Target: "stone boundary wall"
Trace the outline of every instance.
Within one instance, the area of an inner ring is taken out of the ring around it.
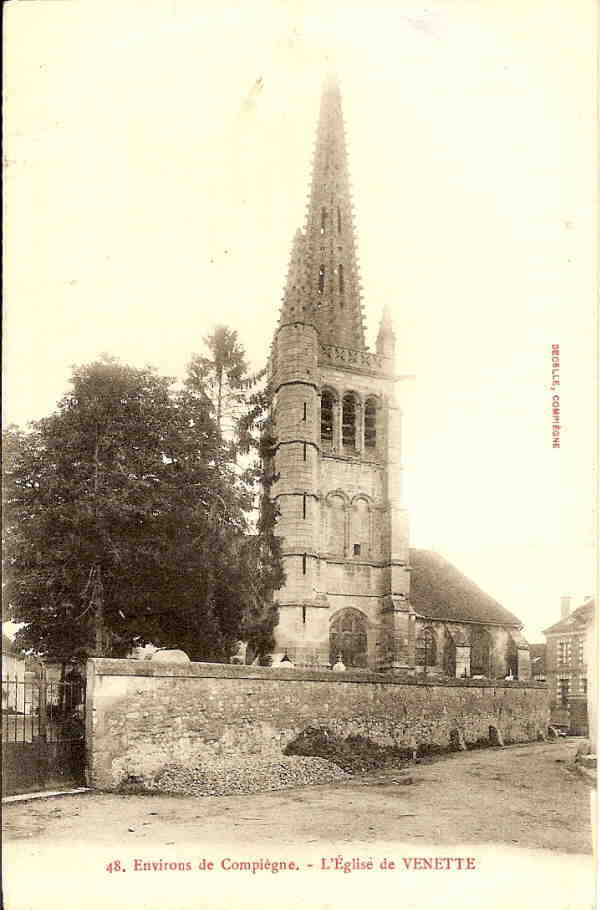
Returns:
[[[128,779],[150,776],[174,761],[189,767],[209,767],[253,755],[267,759],[279,759],[286,745],[308,727],[325,726],[341,737],[360,734],[379,744],[408,749],[462,747],[491,740],[502,743],[534,741],[545,736],[549,718],[548,689],[536,683],[450,679],[443,681],[383,674],[279,669],[206,663],[164,664],[129,659],[119,660],[94,658],[88,661],[87,680],[86,742],[89,786],[112,791]]]

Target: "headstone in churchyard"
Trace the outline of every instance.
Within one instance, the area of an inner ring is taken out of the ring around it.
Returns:
[[[342,672],[346,670],[345,664],[343,662],[342,658],[342,654],[340,653],[336,662],[333,666],[333,670],[336,672]]]
[[[245,664],[246,662],[247,643],[239,640],[237,649],[230,659],[230,663],[235,664]]]

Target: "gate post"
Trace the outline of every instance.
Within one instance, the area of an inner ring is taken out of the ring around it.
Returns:
[[[95,784],[96,769],[95,762],[95,737],[94,739],[96,717],[95,712],[95,668],[93,659],[88,658],[86,664],[85,709],[85,778],[87,787],[93,788]]]
[[[37,763],[38,769],[38,779],[40,786],[45,786],[47,775],[47,682],[46,667],[42,661],[41,668],[41,673],[39,681],[39,713],[38,736],[38,759]]]

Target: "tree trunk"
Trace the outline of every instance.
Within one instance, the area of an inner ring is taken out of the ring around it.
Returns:
[[[104,656],[104,631],[103,598],[101,568],[97,563],[92,570],[93,574],[92,580],[91,595],[93,599],[94,625],[94,650],[95,656],[100,657]],[[94,515],[97,524],[97,499],[99,487],[99,433],[97,427],[94,454]]]
[[[102,587],[101,570],[100,566],[96,566],[94,570],[94,578],[92,592],[92,596],[94,600],[94,633],[95,639],[94,646],[95,656],[100,657],[105,656],[104,651],[104,628],[103,605],[103,594]]]
[[[222,367],[217,367],[217,410],[216,417],[219,445],[222,440],[222,408],[223,386],[223,371]]]

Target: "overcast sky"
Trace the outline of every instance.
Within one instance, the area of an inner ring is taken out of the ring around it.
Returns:
[[[391,306],[398,343],[398,371],[416,373],[405,406],[406,501],[410,507],[413,545],[438,550],[520,618],[531,641],[558,618],[560,594],[573,593],[576,603],[593,590],[595,247],[594,3],[584,0],[438,0],[429,4],[258,0],[242,5],[191,0],[121,0],[114,2],[11,3],[6,9],[5,198],[5,422],[22,423],[49,413],[66,389],[71,367],[107,353],[179,378],[214,323],[235,327],[256,369],[264,364],[282,293],[293,233],[303,223],[322,76],[330,60],[336,64],[342,88],[369,338],[372,344],[384,303]],[[551,344],[560,344],[561,449],[551,448]]]

